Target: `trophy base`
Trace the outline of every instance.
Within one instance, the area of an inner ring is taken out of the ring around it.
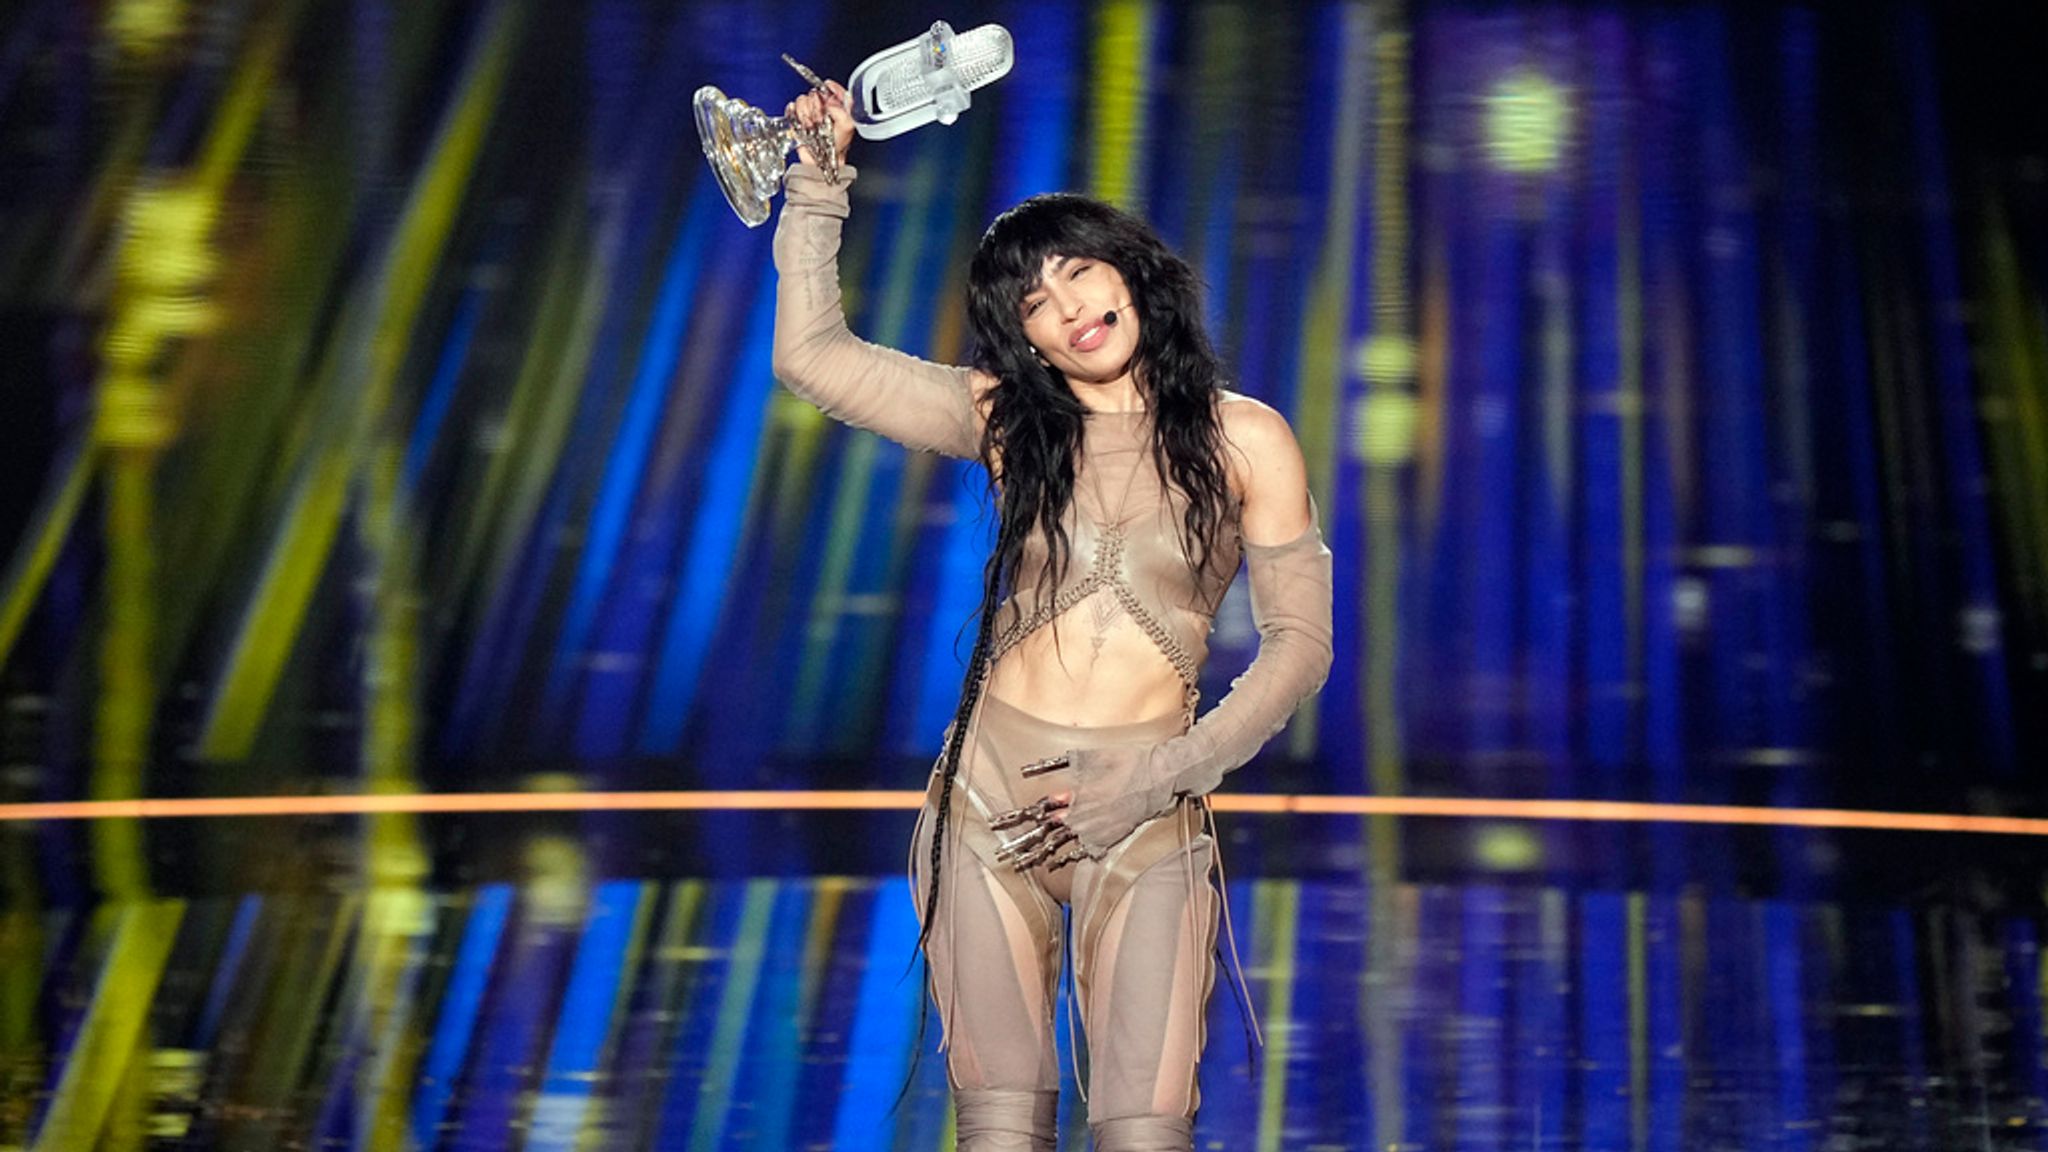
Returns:
[[[756,107],[726,96],[716,87],[706,85],[696,92],[693,100],[698,131],[706,157],[729,204],[748,227],[757,227],[769,218],[772,198],[780,188],[787,168],[786,158],[789,142],[784,130]]]

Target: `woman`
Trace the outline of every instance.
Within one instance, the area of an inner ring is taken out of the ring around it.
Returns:
[[[844,163],[854,134],[843,87],[793,101],[787,114],[812,127],[829,121],[842,167],[832,184],[803,150],[790,172],[773,248],[779,276],[774,357],[777,378],[832,416],[917,448],[983,462],[1000,506],[998,541],[985,569],[978,633],[964,688],[913,839],[913,884],[947,1049],[960,1149],[1054,1148],[1058,1076],[1052,1007],[1063,947],[1061,905],[1070,909],[1074,977],[1090,1056],[1085,1097],[1097,1149],[1190,1148],[1219,901],[1208,875],[1216,861],[1203,798],[1258,749],[1323,682],[1331,659],[1331,574],[1298,446],[1283,417],[1262,403],[1220,389],[1218,364],[1200,327],[1197,279],[1142,223],[1106,205],[1070,195],[1036,197],[996,219],[970,267],[969,314],[977,349],[973,368],[944,367],[859,341],[844,325],[836,260],[854,170]],[[1198,722],[1196,684],[1211,620],[1243,554],[1261,643],[1253,665]]]

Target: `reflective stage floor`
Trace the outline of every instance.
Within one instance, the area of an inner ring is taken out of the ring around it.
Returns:
[[[759,824],[653,818],[612,827],[478,817],[435,826],[440,883],[369,883],[331,866],[337,845],[375,832],[332,824],[240,829],[264,840],[285,833],[330,861],[137,901],[28,906],[20,893],[0,926],[0,1042],[6,1046],[0,1148],[950,1148],[952,1141],[935,1018],[921,1023],[912,908],[893,858],[908,816],[891,813],[806,829],[803,841],[865,866],[847,874],[693,871],[650,847],[639,877],[603,864],[595,844],[758,840]],[[1239,1149],[1963,1150],[2048,1146],[2038,850],[2015,838],[1600,828],[1414,821],[1369,834],[1358,820],[1232,817],[1229,898],[1263,1050],[1251,1047],[1240,1005],[1221,977],[1212,1004],[1197,1147]],[[1085,1148],[1085,1119],[1068,1070],[1062,1148]],[[209,841],[196,821],[179,833],[189,844]]]

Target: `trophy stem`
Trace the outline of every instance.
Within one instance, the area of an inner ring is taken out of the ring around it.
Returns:
[[[835,138],[829,122],[814,126],[807,126],[786,117],[775,120],[794,140],[810,151],[828,182],[836,185],[839,181],[839,161]]]
[[[785,118],[785,122],[803,145],[809,149],[829,182],[836,185],[839,181],[839,169],[836,139],[828,122],[812,128],[789,122]],[[786,52],[780,56],[788,66],[795,70],[822,100],[831,100],[831,94],[826,81],[814,71]]]

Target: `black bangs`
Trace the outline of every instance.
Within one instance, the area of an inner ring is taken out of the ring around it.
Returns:
[[[1038,285],[1046,258],[1058,256],[1106,260],[1121,267],[1151,237],[1142,223],[1098,201],[1066,192],[1034,196],[996,218],[985,232],[975,256],[970,276],[992,299],[1016,302]]]

